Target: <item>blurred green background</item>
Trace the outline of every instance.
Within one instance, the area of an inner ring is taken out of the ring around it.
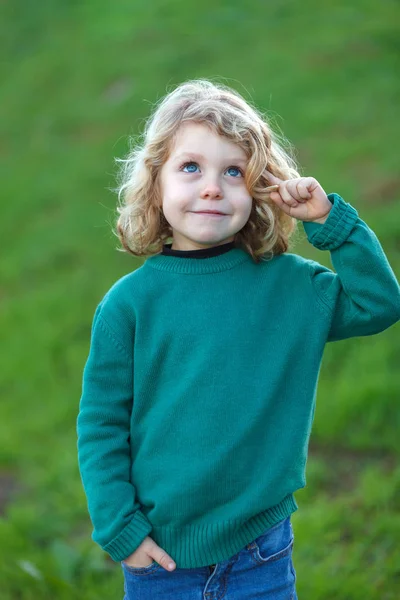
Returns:
[[[361,0],[354,2],[281,1],[203,2],[123,0],[80,2],[13,0],[0,6],[2,170],[1,231],[1,328],[3,343],[0,419],[0,572],[2,600],[76,599],[123,598],[122,570],[91,539],[91,526],[78,470],[75,427],[84,365],[89,347],[91,322],[97,302],[118,278],[138,267],[142,261],[116,251],[118,242],[111,232],[116,206],[114,157],[125,156],[129,136],[140,133],[152,104],[178,83],[201,76],[227,83],[266,111],[295,147],[303,175],[315,176],[327,192],[340,193],[376,233],[396,274],[400,270],[399,141],[399,7],[398,2]],[[295,493],[299,508],[292,518],[295,537],[294,556],[299,600],[388,600],[400,597],[400,410],[400,328],[398,324],[377,335],[328,344],[324,355],[307,470],[307,487]],[[314,249],[303,236],[293,251],[331,267],[329,253]]]

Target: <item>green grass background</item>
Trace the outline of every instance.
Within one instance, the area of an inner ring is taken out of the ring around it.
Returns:
[[[13,0],[0,6],[1,72],[1,314],[2,350],[0,424],[0,572],[2,600],[123,598],[123,571],[94,543],[77,464],[75,424],[94,308],[101,297],[119,277],[137,268],[142,261],[116,251],[118,242],[111,232],[116,203],[114,157],[125,156],[129,136],[140,132],[152,104],[176,84],[194,77],[212,78],[229,84],[266,111],[294,145],[303,174],[316,177],[327,192],[340,192],[377,234],[395,272],[399,274],[400,221],[398,152],[399,128],[399,5],[394,1],[245,1],[241,2],[204,0],[200,3],[154,0],[69,2]],[[324,354],[307,470],[307,486],[295,494],[300,508],[292,517],[295,536],[294,554],[299,600],[393,600],[400,597],[400,410],[400,329],[398,324],[377,335],[328,344]],[[328,252],[318,251],[303,238],[293,251],[332,267]]]

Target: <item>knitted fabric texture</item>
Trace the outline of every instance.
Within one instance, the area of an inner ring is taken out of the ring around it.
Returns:
[[[93,529],[92,537],[116,562],[127,558],[148,535],[172,557],[180,568],[200,567],[226,560],[263,532],[298,509],[293,493],[306,485],[305,473],[309,439],[314,415],[318,379],[325,343],[382,332],[400,319],[400,287],[377,236],[339,194],[328,194],[332,207],[325,224],[302,222],[309,242],[322,251],[329,251],[335,272],[315,261],[287,252],[256,264],[244,250],[235,247],[226,252],[200,260],[163,254],[149,256],[139,268],[117,280],[99,302],[94,312],[89,353],[84,368],[77,426],[79,467]]]

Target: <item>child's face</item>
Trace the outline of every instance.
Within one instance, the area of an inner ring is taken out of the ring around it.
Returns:
[[[212,132],[206,125],[187,121],[179,128],[175,144],[168,159],[161,168],[160,177],[163,213],[172,228],[173,243],[171,248],[179,250],[193,250],[223,244],[233,240],[235,235],[247,223],[252,207],[252,198],[245,185],[244,177],[247,161],[245,151],[233,142]],[[214,210],[224,213],[222,217],[199,213],[207,210]]]

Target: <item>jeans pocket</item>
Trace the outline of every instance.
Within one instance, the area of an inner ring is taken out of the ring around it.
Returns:
[[[259,564],[269,562],[277,561],[291,554],[294,541],[293,533],[290,521],[290,516],[267,530],[266,532],[259,536],[248,546],[254,560]]]
[[[155,571],[156,569],[161,567],[158,563],[154,561],[149,565],[141,567],[135,567],[127,564],[123,561],[121,561],[121,565],[123,569],[130,573],[137,574],[143,574]]]

